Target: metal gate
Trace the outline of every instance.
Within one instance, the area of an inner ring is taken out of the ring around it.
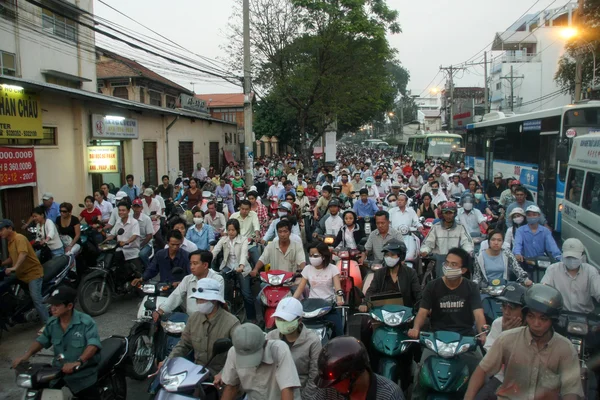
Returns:
[[[16,231],[20,231],[21,223],[22,220],[28,220],[34,207],[33,188],[34,187],[29,186],[25,187],[15,188],[1,190],[2,202],[2,209],[3,217],[10,219],[13,221]]]
[[[157,142],[144,142],[143,145],[144,172],[144,180],[148,182],[152,185],[157,186],[158,184],[157,161]],[[180,151],[181,153],[181,146]],[[181,165],[181,158],[180,163]]]
[[[194,169],[193,162],[193,142],[179,142],[179,168],[183,173],[183,177],[191,177]]]
[[[210,164],[214,166],[216,171],[220,171],[219,158],[220,160],[219,153],[219,142],[209,142],[209,156]]]

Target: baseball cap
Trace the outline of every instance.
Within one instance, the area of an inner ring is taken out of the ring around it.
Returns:
[[[14,226],[13,222],[9,219],[3,219],[1,220],[0,221],[0,229],[2,229],[6,227],[14,227]]]
[[[339,200],[335,199],[331,199],[333,200],[330,200],[328,204],[328,208],[334,206],[340,207],[340,203]]]
[[[201,299],[206,300],[216,300],[222,303],[225,303],[220,283],[214,279],[210,278],[204,278],[197,281],[197,285],[196,288],[192,289],[192,293],[190,294],[189,298]]]
[[[236,328],[232,334],[232,341],[236,356],[236,365],[241,368],[251,368],[259,366],[261,364],[263,356],[263,349],[266,338],[264,332],[256,325],[252,323],[244,323]]]
[[[53,194],[50,192],[44,192],[42,196],[42,200],[48,200],[52,198],[53,198]]]
[[[292,206],[288,203],[284,201],[280,204],[279,205],[278,209],[284,209],[289,212],[293,211],[292,210]]]
[[[511,217],[516,214],[525,215],[525,213],[523,209],[519,207],[516,207],[510,212],[509,217]]]
[[[126,197],[128,196],[126,192],[122,191],[118,191],[115,196],[115,200],[121,200]]]
[[[581,258],[585,250],[583,243],[578,239],[574,238],[570,238],[565,240],[562,247],[563,257],[570,257]]]
[[[277,306],[275,313],[274,312],[273,317],[278,317],[286,321],[292,321],[303,316],[303,307],[301,303],[298,299],[292,297],[288,297],[281,300]]]
[[[538,206],[534,205],[531,205],[526,208],[525,212],[533,212],[541,214],[541,210]]]
[[[500,172],[494,174],[494,178],[503,178],[503,174]]]
[[[152,188],[146,188],[143,193],[144,196],[153,196],[154,194],[154,192]]]
[[[301,185],[296,188],[296,192],[304,192],[304,189],[302,185]]]
[[[393,183],[392,183],[391,187],[396,188],[401,188],[401,184],[399,182],[395,182]]]
[[[71,287],[65,286],[61,286],[53,291],[51,295],[47,298],[46,303],[53,305],[56,305],[68,303],[74,303],[77,295],[77,291]]]
[[[143,206],[142,200],[138,198],[137,198],[133,200],[132,205],[133,206],[141,206],[139,207]]]

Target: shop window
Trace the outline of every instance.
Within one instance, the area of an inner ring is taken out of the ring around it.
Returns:
[[[162,95],[161,93],[156,91],[150,90],[149,92],[149,96],[150,104],[155,106],[162,107]]]
[[[47,9],[42,9],[42,25],[44,32],[75,42],[77,41],[77,22],[57,14]],[[56,7],[55,3],[50,3],[50,7]],[[63,9],[60,13],[64,13]]]
[[[166,102],[167,109],[168,108],[175,108],[177,99],[173,96],[167,95],[165,96]]]
[[[158,185],[157,158],[157,142],[144,142],[143,145],[144,171],[144,177],[146,181],[150,182],[151,185]]]
[[[569,177],[567,181],[567,185],[566,190],[567,196],[566,196],[569,201],[578,205],[580,203],[583,184],[585,173],[584,171],[576,168],[571,168],[569,173]]]
[[[0,145],[16,145],[53,146],[57,145],[57,127],[43,127],[43,139],[10,139],[0,138]]]
[[[0,75],[11,76],[16,76],[16,68],[15,55],[11,53],[0,51]],[[1,4],[0,7],[1,9]]]
[[[119,98],[127,100],[129,99],[129,91],[127,87],[123,86],[118,86],[120,87],[113,87],[113,96]]]
[[[81,89],[81,82],[66,79],[48,75],[46,75],[46,82],[49,83],[65,87],[77,89]]]

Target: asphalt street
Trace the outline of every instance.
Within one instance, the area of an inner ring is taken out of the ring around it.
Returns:
[[[23,395],[23,390],[15,385],[15,372],[10,368],[12,360],[25,352],[36,337],[37,330],[42,326],[38,323],[34,324],[17,325],[8,332],[4,332],[0,341],[0,400],[21,400]],[[127,336],[136,316],[140,298],[133,296],[114,299],[107,313],[95,318],[99,331],[100,337],[103,339],[112,335],[120,335]],[[127,379],[128,399],[144,399],[148,396],[146,391],[149,381],[141,382]],[[31,359],[31,361],[49,362],[51,358],[39,355]],[[40,354],[52,355],[51,349],[42,351]]]

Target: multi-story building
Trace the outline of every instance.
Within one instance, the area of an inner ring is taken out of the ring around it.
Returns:
[[[443,128],[453,131],[458,132],[466,130],[467,124],[478,121],[478,118],[484,114],[484,88],[478,87],[455,87],[453,97],[453,107],[449,106],[451,105],[450,90],[447,88],[442,91],[441,101],[442,103],[442,112],[444,116],[444,121]]]

